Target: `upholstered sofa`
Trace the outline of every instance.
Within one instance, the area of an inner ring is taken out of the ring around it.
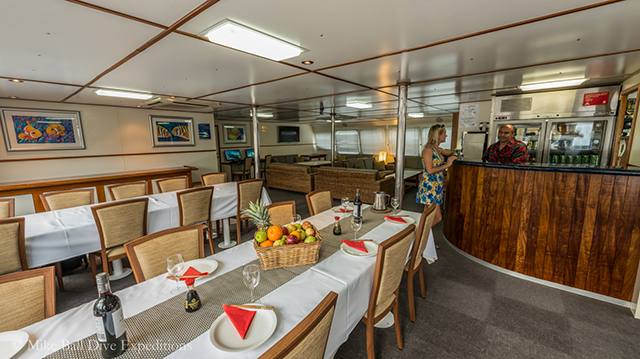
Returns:
[[[315,175],[308,166],[301,166],[292,164],[272,162],[266,171],[267,177],[267,184],[268,188],[274,188],[306,193],[310,192],[314,190],[314,179]]]
[[[392,178],[379,178],[379,170],[371,169],[361,169],[338,167],[320,167],[315,178],[315,189],[331,189],[333,194],[334,198],[338,199],[344,197],[349,197],[352,202],[355,199],[356,189],[361,189],[361,200],[365,203],[373,204],[374,192],[383,191],[393,196],[395,192],[395,180]]]
[[[379,171],[379,178],[383,178],[389,174],[393,173],[393,171],[386,168],[384,162],[377,161],[372,157],[363,157],[359,158],[347,159],[342,162],[342,167],[361,169],[375,170]]]

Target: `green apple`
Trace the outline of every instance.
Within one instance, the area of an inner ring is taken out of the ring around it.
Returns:
[[[255,233],[254,237],[257,242],[260,243],[264,242],[267,238],[267,233],[264,231],[259,231]]]
[[[295,223],[294,225],[296,228],[297,229],[302,229],[302,225],[299,223]]]
[[[301,229],[297,231],[300,235],[300,240],[304,240],[307,235],[306,234],[304,230],[302,229]]]
[[[276,240],[273,244],[273,246],[285,245],[287,244],[286,240],[280,239],[281,240]]]
[[[305,243],[309,243],[317,241],[315,240],[317,239],[313,236],[308,236],[304,241]]]

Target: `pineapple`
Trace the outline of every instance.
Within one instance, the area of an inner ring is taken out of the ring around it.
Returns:
[[[262,204],[261,200],[259,200],[255,203],[251,202],[249,204],[249,208],[245,210],[245,213],[249,218],[256,226],[260,230],[267,230],[271,224],[271,216],[267,208]]]

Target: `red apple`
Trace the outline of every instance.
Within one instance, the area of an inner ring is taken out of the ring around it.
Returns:
[[[314,236],[315,234],[315,233],[314,229],[310,227],[305,230],[306,235],[309,236]]]
[[[287,244],[297,244],[298,242],[298,238],[294,235],[289,235],[286,240],[287,240]]]
[[[310,222],[306,221],[302,223],[302,226],[304,229],[311,228],[311,226],[312,226]]]
[[[289,232],[287,227],[282,227],[283,235],[288,235],[289,233]]]

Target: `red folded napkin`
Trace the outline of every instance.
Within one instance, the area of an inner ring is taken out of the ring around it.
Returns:
[[[402,217],[386,216],[384,218],[394,222],[406,224],[407,223]]]
[[[342,240],[342,242],[346,244],[348,246],[361,251],[368,253],[368,252],[365,247],[364,242],[360,241]]]
[[[256,313],[255,311],[246,310],[239,308],[226,305],[223,305],[223,309],[241,337],[244,340],[247,332]]]
[[[202,273],[198,271],[192,267],[190,267],[181,275],[184,276],[202,275],[206,275],[209,273],[207,272],[202,272]],[[186,285],[188,286],[192,286],[195,282],[195,278],[186,278],[180,280],[184,280]]]
[[[353,212],[353,210],[346,209],[342,208],[340,208],[340,211],[343,212]]]

